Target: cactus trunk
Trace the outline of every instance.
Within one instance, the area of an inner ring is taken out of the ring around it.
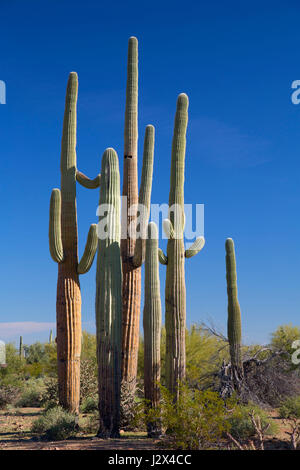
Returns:
[[[146,130],[143,161],[142,180],[139,195],[138,188],[137,144],[138,138],[138,41],[134,36],[129,39],[128,53],[126,103],[125,111],[124,150],[122,220],[122,232],[121,249],[123,276],[122,291],[122,390],[126,396],[126,403],[134,405],[134,396],[136,383],[139,337],[140,309],[141,295],[141,266],[144,260],[144,241],[137,240],[132,234],[137,229],[137,203],[143,204],[146,209],[144,216],[144,231],[147,229],[151,194],[153,163],[154,131],[153,126],[147,126]],[[123,415],[127,413],[124,408]],[[130,226],[131,236],[129,232]]]
[[[184,182],[186,135],[188,116],[188,96],[183,93],[178,96],[173,136],[169,204],[169,219],[164,220],[164,229],[168,237],[167,254],[166,257],[160,249],[159,254],[159,261],[167,266],[165,293],[165,315],[166,337],[166,384],[168,389],[174,396],[175,401],[179,394],[178,386],[185,378],[186,361],[185,354],[186,305],[185,266],[185,258],[189,258],[197,254],[204,245],[204,237],[198,237],[192,246],[186,251],[184,245]]]
[[[145,273],[145,286],[144,293],[145,301],[143,315],[144,337],[144,386],[145,398],[147,405],[153,408],[158,406],[160,398],[160,389],[159,385],[160,379],[160,349],[161,327],[161,310],[160,287],[159,272],[158,249],[158,232],[155,223],[151,222],[148,226],[148,236],[146,244]],[[148,437],[152,437],[161,434],[160,423],[155,421],[147,423]]]
[[[100,200],[99,206],[98,247],[96,289],[96,318],[97,340],[98,379],[99,401],[99,412],[100,422],[98,436],[105,438],[119,437],[120,411],[121,376],[122,314],[122,270],[120,248],[120,183],[118,157],[114,149],[108,149],[103,153],[102,166]],[[109,236],[104,236],[103,225],[107,226]],[[108,211],[107,219],[101,212],[106,206]]]
[[[227,283],[228,305],[228,321],[227,326],[231,363],[231,368],[234,388],[238,391],[240,388],[240,381],[243,375],[243,369],[241,353],[241,343],[242,339],[241,324],[241,315],[240,306],[238,301],[237,286],[236,264],[234,243],[232,239],[228,238],[225,243],[226,253],[226,275]]]
[[[76,115],[78,88],[78,80],[76,72],[70,73],[67,87],[61,149],[61,190],[56,189],[52,191],[50,207],[49,239],[51,256],[58,264],[57,300],[56,304],[57,314],[57,351],[59,404],[66,409],[74,413],[79,413],[80,383],[81,324],[81,297],[78,267],[78,243],[76,197],[76,128],[77,124]],[[90,268],[96,251],[96,226],[92,225],[90,230],[91,236],[88,240],[91,250],[86,250],[83,259],[86,257],[86,251],[93,251],[88,263],[84,263],[86,268],[84,273]]]

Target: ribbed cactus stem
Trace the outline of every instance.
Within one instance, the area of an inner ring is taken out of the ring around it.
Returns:
[[[22,359],[24,356],[23,339],[22,336],[20,336],[19,349],[19,357]]]
[[[50,331],[49,340],[49,344],[52,344],[53,340],[53,336],[52,329]]]
[[[159,272],[158,249],[158,232],[155,223],[151,222],[148,226],[148,236],[146,244],[145,273],[144,295],[145,301],[143,315],[144,339],[144,384],[145,398],[151,408],[158,406],[160,398],[160,389],[159,385],[160,379],[160,349],[161,327],[161,309],[160,286]],[[148,436],[151,437],[160,433],[159,423],[151,421],[148,425]]]
[[[141,290],[141,265],[144,261],[145,251],[145,240],[136,240],[135,232],[139,223],[137,219],[137,202],[143,202],[146,207],[146,221],[141,230],[146,231],[148,222],[147,215],[149,210],[152,182],[153,154],[154,140],[154,126],[147,126],[145,137],[142,178],[140,192],[138,196],[138,164],[137,153],[138,131],[138,40],[134,37],[130,37],[128,46],[127,79],[125,114],[123,178],[122,227],[121,253],[122,257],[123,280],[122,291],[123,312],[122,335],[122,389],[126,395],[126,404],[130,402],[134,407],[134,396],[136,384],[139,338],[139,334]],[[126,205],[124,202],[126,197]]]
[[[99,405],[100,423],[98,437],[119,437],[120,413],[121,366],[122,311],[122,270],[120,252],[120,182],[118,156],[113,149],[107,149],[104,153],[102,159],[101,187],[98,213],[99,217],[98,232],[98,247],[96,289],[96,317]],[[105,228],[107,236],[104,236]]]
[[[159,249],[158,256],[160,263],[167,266],[165,293],[165,314],[166,336],[166,385],[176,401],[179,391],[177,385],[185,379],[185,370],[186,366],[185,349],[186,307],[185,264],[185,258],[189,258],[199,252],[204,245],[203,237],[198,238],[189,250],[185,251],[184,244],[184,225],[185,221],[184,210],[184,178],[185,164],[186,134],[188,118],[188,96],[183,93],[178,96],[173,135],[169,203],[169,218],[165,220],[163,226],[168,238],[167,256]]]
[[[227,325],[231,362],[233,368],[237,368],[240,373],[242,370],[241,345],[242,340],[241,321],[241,315],[240,306],[238,301],[237,288],[237,283],[236,264],[234,243],[232,239],[228,238],[225,243],[226,255],[226,275],[227,283],[228,305],[228,321]]]
[[[57,352],[58,374],[58,391],[60,405],[72,412],[79,413],[80,385],[81,319],[81,296],[79,278],[79,274],[87,272],[91,265],[97,248],[96,230],[95,226],[91,226],[85,251],[82,260],[78,264],[78,243],[76,197],[76,144],[77,110],[78,78],[76,72],[71,72],[68,81],[66,95],[61,146],[61,189],[54,189],[51,196],[50,207],[49,236],[50,255],[58,264],[57,300],[56,304],[57,316]]]

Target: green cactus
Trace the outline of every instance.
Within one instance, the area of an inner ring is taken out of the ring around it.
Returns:
[[[51,195],[50,208],[49,239],[50,253],[54,261],[58,263],[57,304],[57,350],[58,372],[59,398],[60,405],[72,412],[78,413],[79,409],[80,387],[81,320],[81,297],[79,275],[88,271],[92,264],[97,248],[96,224],[91,225],[85,250],[80,263],[78,263],[78,243],[76,197],[76,180],[84,186],[93,188],[99,186],[100,182],[99,174],[95,179],[91,180],[77,170],[76,161],[76,143],[78,79],[76,72],[70,72],[66,95],[61,151],[61,190],[54,188]]]
[[[99,404],[100,423],[98,436],[104,438],[119,437],[120,411],[121,368],[122,322],[122,270],[120,250],[120,181],[118,157],[114,149],[107,149],[104,153],[102,159],[101,187],[99,207],[97,271],[96,280],[96,319],[98,374]],[[107,236],[103,236],[105,226],[107,231]]]
[[[19,355],[20,359],[24,358],[24,353],[23,340],[22,336],[20,336],[19,349]]]
[[[155,408],[159,404],[160,396],[160,389],[159,385],[160,379],[160,349],[161,327],[161,309],[160,286],[159,272],[158,249],[158,231],[155,223],[150,222],[148,226],[148,235],[146,243],[145,273],[144,294],[145,301],[143,315],[144,339],[144,385],[145,399],[147,403],[151,408]],[[153,437],[161,433],[160,427],[160,423],[155,421],[148,423],[148,437]]]
[[[127,232],[130,226],[135,232],[135,226],[139,224],[137,210],[133,210],[137,203],[144,203],[147,211],[149,210],[152,182],[154,131],[153,126],[148,126],[146,130],[145,145],[148,149],[144,148],[142,181],[138,195],[138,157],[137,153],[138,147],[138,43],[137,37],[130,37],[128,45],[127,78],[125,114],[124,145],[123,182],[122,195],[127,198],[127,204],[122,203],[122,232],[121,249],[123,276],[123,318],[122,341],[122,389],[126,395],[126,406],[130,402],[129,395],[131,395],[131,401],[134,406],[134,395],[136,384],[139,336],[141,289],[141,267],[144,257],[145,245],[143,240],[136,239]],[[148,219],[140,231],[147,231]]]
[[[235,249],[233,239],[229,238],[225,241],[226,257],[226,274],[227,284],[228,306],[228,319],[227,328],[233,378],[235,389],[243,373],[241,350],[242,335],[241,326],[241,315],[240,306],[238,301],[237,288],[237,279],[236,270]]]
[[[53,340],[52,328],[50,331],[49,339],[49,343],[52,344]]]
[[[176,400],[178,396],[178,384],[185,379],[185,344],[186,310],[185,263],[185,258],[189,258],[197,254],[204,247],[204,237],[198,237],[194,243],[187,251],[184,247],[184,176],[187,122],[188,118],[188,98],[186,94],[180,94],[177,101],[172,149],[172,154],[169,201],[169,219],[164,220],[164,229],[168,238],[167,256],[159,249],[159,261],[167,267],[165,294],[165,315],[166,337],[166,385]]]

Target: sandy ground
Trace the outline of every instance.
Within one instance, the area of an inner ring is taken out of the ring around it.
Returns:
[[[92,435],[84,435],[79,433],[78,437],[62,441],[49,442],[41,441],[35,436],[33,436],[30,430],[32,423],[43,411],[39,408],[20,408],[9,410],[0,410],[0,451],[3,450],[158,450],[158,441],[154,439],[148,439],[145,433],[124,433],[120,439],[110,439],[106,440],[97,438]],[[289,424],[278,418],[276,411],[270,412],[270,416],[279,424],[279,429],[277,435],[267,440],[265,444],[265,449],[289,449],[289,437],[287,433],[289,429]]]

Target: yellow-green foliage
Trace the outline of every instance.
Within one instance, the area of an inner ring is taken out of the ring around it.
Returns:
[[[151,422],[160,418],[162,427],[166,432],[166,437],[162,445],[175,449],[197,450],[215,448],[218,446],[224,433],[229,430],[228,415],[229,413],[227,409],[233,406],[232,400],[225,406],[224,401],[219,397],[218,393],[208,390],[206,391],[192,390],[186,385],[180,384],[178,397],[175,404],[173,397],[165,387],[161,387],[161,394],[162,398],[161,403],[157,410],[153,409],[146,413],[146,422]]]
[[[83,331],[82,334],[81,356],[82,361],[83,360],[92,360],[96,361],[96,335],[94,334],[88,333],[87,331]]]
[[[282,350],[290,353],[294,351],[291,346],[294,340],[300,340],[300,328],[291,324],[285,324],[287,325],[282,325],[278,327],[276,331],[271,334],[271,343],[272,347],[278,350]]]
[[[247,439],[252,438],[256,436],[256,431],[249,414],[253,411],[254,413],[254,418],[260,418],[261,424],[263,429],[267,425],[269,425],[265,432],[268,435],[274,435],[278,429],[278,425],[269,417],[268,412],[264,410],[258,406],[251,403],[247,405],[240,405],[236,406],[233,412],[229,415],[230,432],[233,437],[239,440]]]
[[[300,419],[300,395],[294,397],[290,397],[283,401],[283,402],[279,409],[279,414],[281,418],[293,418]]]

